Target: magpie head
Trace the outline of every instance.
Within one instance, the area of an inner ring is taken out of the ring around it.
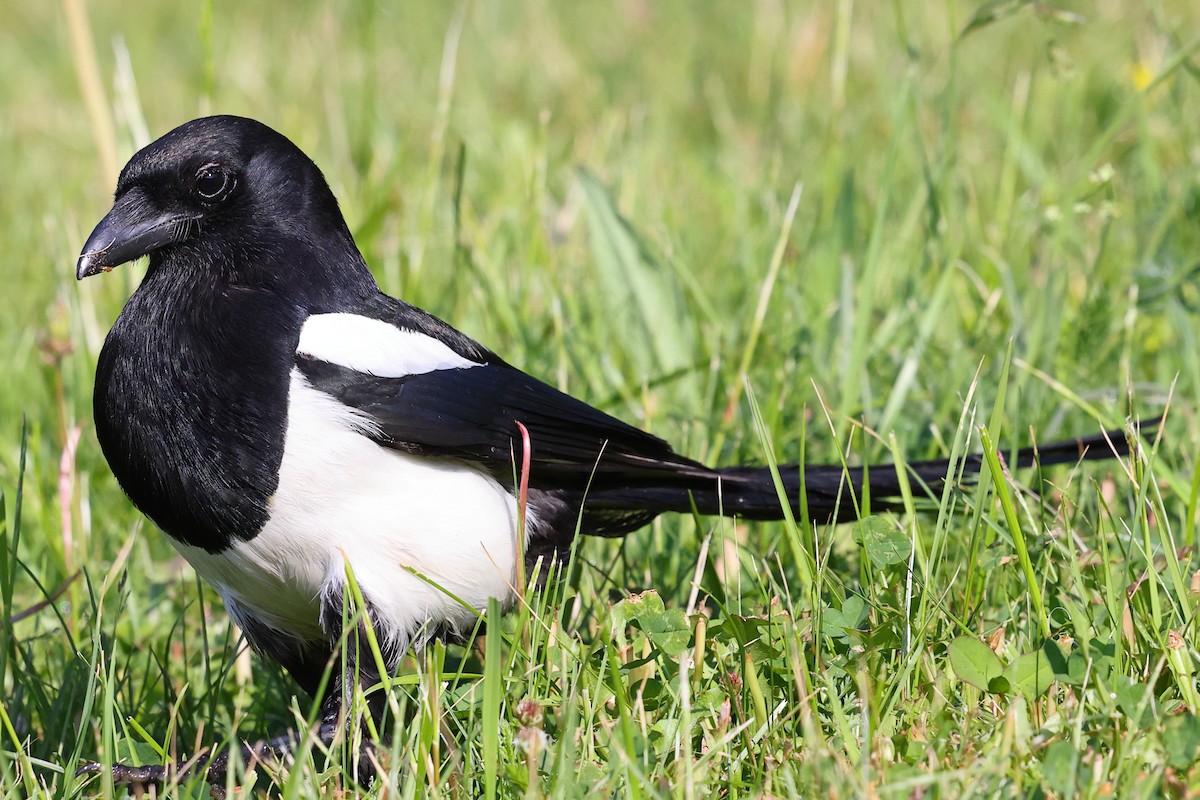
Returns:
[[[317,166],[287,138],[255,120],[232,116],[213,116],[187,122],[137,152],[121,172],[112,208],[90,235],[76,264],[79,280],[149,254],[152,269],[206,272],[232,283],[260,285],[299,278],[286,272],[347,262],[353,271],[366,271],[333,195]],[[320,276],[307,274],[302,283]]]

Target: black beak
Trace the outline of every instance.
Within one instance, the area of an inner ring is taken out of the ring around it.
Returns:
[[[100,273],[182,240],[190,233],[194,219],[184,214],[164,212],[155,208],[140,189],[132,188],[117,198],[113,207],[91,233],[77,262],[77,280]]]

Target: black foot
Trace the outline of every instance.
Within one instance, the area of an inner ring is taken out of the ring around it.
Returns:
[[[112,769],[113,782],[122,785],[147,784],[155,784],[160,785],[166,781],[168,776],[168,768],[161,765],[147,766],[130,766],[123,764],[113,764]],[[80,766],[76,773],[77,777],[87,774],[101,774],[104,770],[104,766],[98,762],[90,761]]]
[[[218,800],[225,798],[225,788],[230,754],[225,752],[211,759],[198,759],[178,771],[174,765],[132,766],[114,763],[110,769],[114,785],[127,787],[130,794],[139,798],[152,790],[156,796],[168,781],[183,779],[202,772],[211,789],[212,796]],[[290,733],[242,747],[240,755],[245,764],[255,764],[267,761],[281,761],[293,753],[300,741],[298,734]],[[375,778],[369,753],[371,746],[365,743],[358,759],[357,781],[365,788]],[[316,730],[316,738],[328,747],[340,730],[339,720],[335,717],[324,720]],[[98,762],[91,761],[83,764],[77,771],[77,776],[102,774],[106,768]]]
[[[186,776],[192,772],[192,768],[185,769],[182,774],[177,773],[173,765],[131,766],[118,763],[111,766],[111,774],[114,785],[127,787],[129,793],[138,799],[148,793],[156,797],[166,783],[173,778]],[[210,786],[212,797],[218,800],[225,798],[225,776],[227,759],[220,758],[210,765],[206,774],[206,779]],[[76,773],[77,776],[102,774],[105,770],[104,765],[94,761],[89,761],[80,766]],[[197,770],[203,765],[194,765]]]

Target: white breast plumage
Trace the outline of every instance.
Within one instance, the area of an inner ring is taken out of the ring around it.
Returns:
[[[512,494],[491,477],[459,461],[416,456],[381,446],[369,437],[372,422],[366,415],[313,388],[298,369],[291,374],[286,438],[277,492],[270,499],[270,518],[256,537],[216,554],[176,542],[176,547],[223,596],[281,634],[301,639],[324,639],[329,633],[320,629],[319,598],[332,590],[339,598],[348,562],[385,635],[402,648],[435,624],[468,630],[476,618],[469,608],[483,610],[491,596],[507,601],[513,596],[516,558],[516,504]],[[477,366],[434,339],[349,313],[312,316],[301,337],[301,353],[375,375],[393,376]]]

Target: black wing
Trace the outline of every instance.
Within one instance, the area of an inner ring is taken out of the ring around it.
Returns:
[[[296,364],[314,387],[367,414],[375,422],[377,440],[391,447],[425,455],[454,457],[478,462],[493,474],[512,476],[514,459],[521,460],[522,444],[518,421],[530,432],[532,472],[539,481],[579,488],[592,476],[678,475],[712,476],[710,469],[674,453],[667,442],[614,418],[510,366],[489,364],[392,378],[374,376],[301,355]]]
[[[315,388],[366,414],[375,422],[377,440],[388,446],[424,455],[456,457],[476,462],[498,477],[511,477],[522,450],[518,421],[530,431],[532,478],[545,488],[583,488],[592,476],[600,480],[636,476],[713,478],[715,472],[674,452],[668,443],[602,412],[505,363],[498,356],[426,312],[383,294],[351,312],[383,321],[403,331],[432,337],[478,366],[439,370],[396,377],[380,377],[298,353],[296,365]]]

